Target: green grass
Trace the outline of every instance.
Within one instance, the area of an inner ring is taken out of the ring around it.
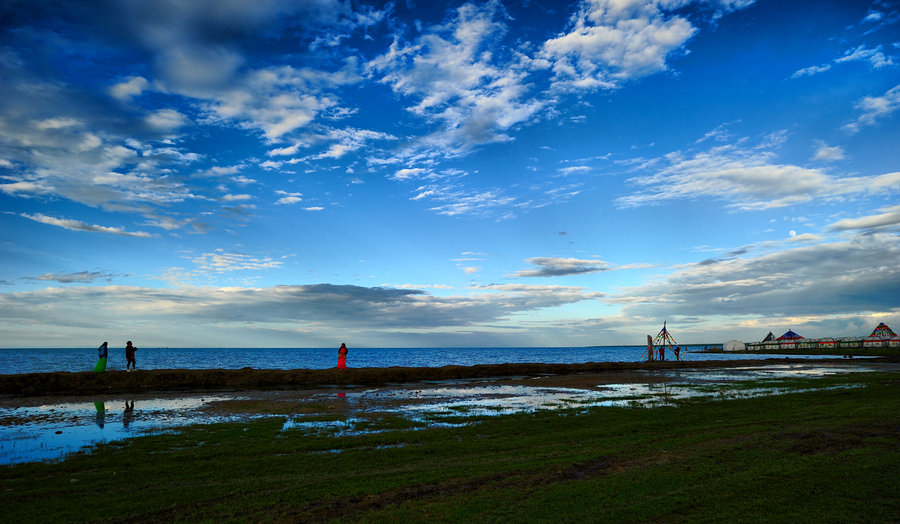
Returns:
[[[283,416],[247,423],[189,427],[178,434],[149,436],[101,446],[58,463],[24,464],[0,468],[0,504],[5,522],[112,520],[238,522],[277,521],[582,522],[586,521],[759,522],[897,522],[900,509],[900,375],[892,373],[863,373],[819,379],[783,381],[784,387],[824,387],[859,384],[863,387],[824,389],[778,396],[731,400],[692,400],[678,407],[647,409],[577,407],[569,410],[481,418],[453,417],[467,426],[410,431],[414,425],[390,416],[366,424],[381,432],[350,436],[292,430],[282,432]]]

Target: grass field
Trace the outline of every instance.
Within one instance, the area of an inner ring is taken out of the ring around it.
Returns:
[[[413,430],[416,425],[396,416],[372,417],[365,435],[341,435],[332,430],[283,430],[284,416],[249,423],[196,426],[171,434],[149,436],[99,446],[89,454],[78,454],[58,463],[22,464],[0,468],[0,501],[5,522],[144,521],[561,522],[609,521],[734,522],[897,522],[900,513],[900,373],[859,373],[818,379],[783,381],[784,386],[819,386],[817,391],[737,400],[697,400],[666,408],[583,408],[484,418],[459,417],[457,426]]]

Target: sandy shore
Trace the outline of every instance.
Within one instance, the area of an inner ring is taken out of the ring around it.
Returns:
[[[0,395],[7,397],[20,397],[46,395],[87,395],[101,393],[131,393],[273,389],[303,389],[349,385],[376,386],[446,380],[495,378],[509,380],[518,377],[545,377],[548,382],[576,383],[586,379],[593,383],[628,382],[647,379],[641,372],[649,370],[726,368],[755,368],[788,363],[847,364],[843,359],[805,359],[774,358],[761,360],[667,362],[605,362],[578,364],[551,364],[533,363],[466,366],[362,368],[341,370],[333,369],[318,370],[302,369],[287,370],[255,369],[161,370],[113,371],[97,374],[90,372],[61,372],[0,375]],[[867,363],[900,361],[897,357],[880,357],[876,359],[865,359]]]

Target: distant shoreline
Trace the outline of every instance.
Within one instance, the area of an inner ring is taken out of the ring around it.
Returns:
[[[509,364],[485,364],[468,366],[357,368],[342,370],[332,369],[169,369],[139,370],[130,373],[118,370],[101,373],[86,372],[59,372],[0,375],[0,395],[7,397],[25,397],[51,395],[66,396],[129,393],[172,392],[193,392],[227,390],[284,389],[304,389],[343,386],[373,386],[447,380],[505,378],[520,376],[530,377],[552,375],[597,374],[621,372],[636,372],[653,370],[758,367],[790,363],[799,361],[785,357],[754,360],[732,360],[629,362],[598,362],[575,364],[517,363]],[[900,356],[866,358],[866,363],[885,362],[900,362]],[[803,363],[835,364],[835,358],[804,359]]]

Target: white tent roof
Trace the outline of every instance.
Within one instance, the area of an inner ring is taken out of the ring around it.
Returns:
[[[741,351],[745,350],[745,344],[738,340],[730,340],[723,345],[723,351]]]

